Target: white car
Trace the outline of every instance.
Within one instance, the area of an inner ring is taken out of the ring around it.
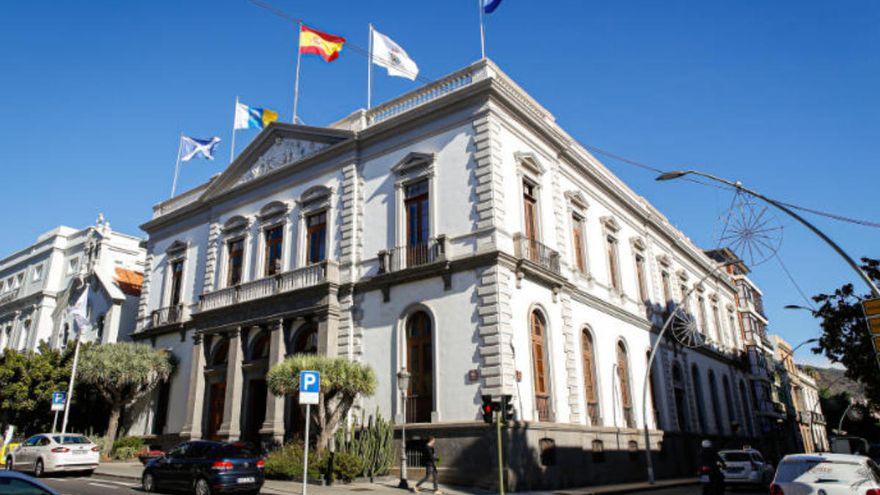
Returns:
[[[880,470],[874,462],[867,457],[847,454],[819,453],[789,455],[783,458],[779,465],[770,491],[770,495],[880,495]]]
[[[83,435],[71,434],[38,434],[29,438],[6,456],[6,469],[12,469],[32,472],[34,476],[39,477],[46,473],[65,471],[81,471],[90,474],[97,468],[100,462],[100,448]]]
[[[773,477],[773,466],[766,462],[759,451],[752,449],[744,449],[742,450],[725,450],[719,451],[719,455],[724,462],[724,469],[722,469],[725,485],[729,486],[752,485],[768,486]]]

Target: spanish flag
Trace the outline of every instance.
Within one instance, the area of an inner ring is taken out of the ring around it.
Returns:
[[[299,49],[301,54],[316,54],[320,56],[327,62],[331,62],[337,58],[346,40],[342,37],[326,33],[301,25],[299,43]]]

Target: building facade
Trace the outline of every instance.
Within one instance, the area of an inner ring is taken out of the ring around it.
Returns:
[[[378,377],[377,391],[357,406],[406,423],[413,440],[436,434],[446,479],[461,482],[488,481],[492,432],[479,418],[480,395],[512,395],[518,420],[506,433],[510,460],[509,483],[516,488],[568,486],[642,478],[644,438],[638,429],[647,424],[658,470],[667,475],[691,475],[700,438],[744,441],[763,434],[751,371],[743,357],[756,336],[743,331],[736,273],[728,273],[561,129],[552,116],[491,62],[484,60],[401,97],[323,128],[271,123],[219,177],[154,207],[152,218],[141,227],[148,233],[146,275],[134,337],[173,352],[181,361],[174,379],[156,393],[129,431],[166,443],[194,437],[277,443],[301,435],[302,417],[290,398],[276,398],[266,391],[265,370],[294,353],[317,353],[369,363]],[[685,305],[707,344],[695,350],[664,340],[646,386],[647,359],[662,321],[674,305]],[[413,375],[405,399],[397,392],[396,373],[404,367]],[[615,461],[631,463],[633,469],[607,469]]]
[[[791,452],[829,452],[829,445],[825,426],[826,422],[821,408],[816,380],[807,370],[796,365],[792,355],[792,346],[778,335],[773,335],[771,339],[775,345],[776,381],[779,385],[779,395],[783,398],[786,408],[786,420],[785,425],[788,431],[788,440]]]
[[[0,350],[36,351],[42,341],[54,348],[64,347],[67,341],[75,337],[68,322],[66,311],[83,289],[82,281],[87,282],[90,291],[88,309],[92,326],[91,332],[82,336],[84,341],[113,342],[126,339],[135,328],[145,254],[139,238],[112,231],[109,223],[100,218],[96,225],[80,230],[61,226],[38,237],[34,244],[0,260]]]

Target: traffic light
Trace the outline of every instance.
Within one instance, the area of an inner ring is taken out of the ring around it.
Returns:
[[[515,418],[515,412],[513,403],[511,395],[501,395],[501,413],[503,422],[513,421]]]
[[[495,410],[495,403],[492,402],[492,395],[482,395],[482,400],[481,411],[483,418],[484,422],[491,424],[493,421],[493,413]]]

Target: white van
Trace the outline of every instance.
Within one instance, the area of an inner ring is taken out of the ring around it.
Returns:
[[[867,457],[845,454],[820,453],[789,455],[783,458],[778,467],[770,491],[770,495],[880,495],[880,470],[874,462]]]

